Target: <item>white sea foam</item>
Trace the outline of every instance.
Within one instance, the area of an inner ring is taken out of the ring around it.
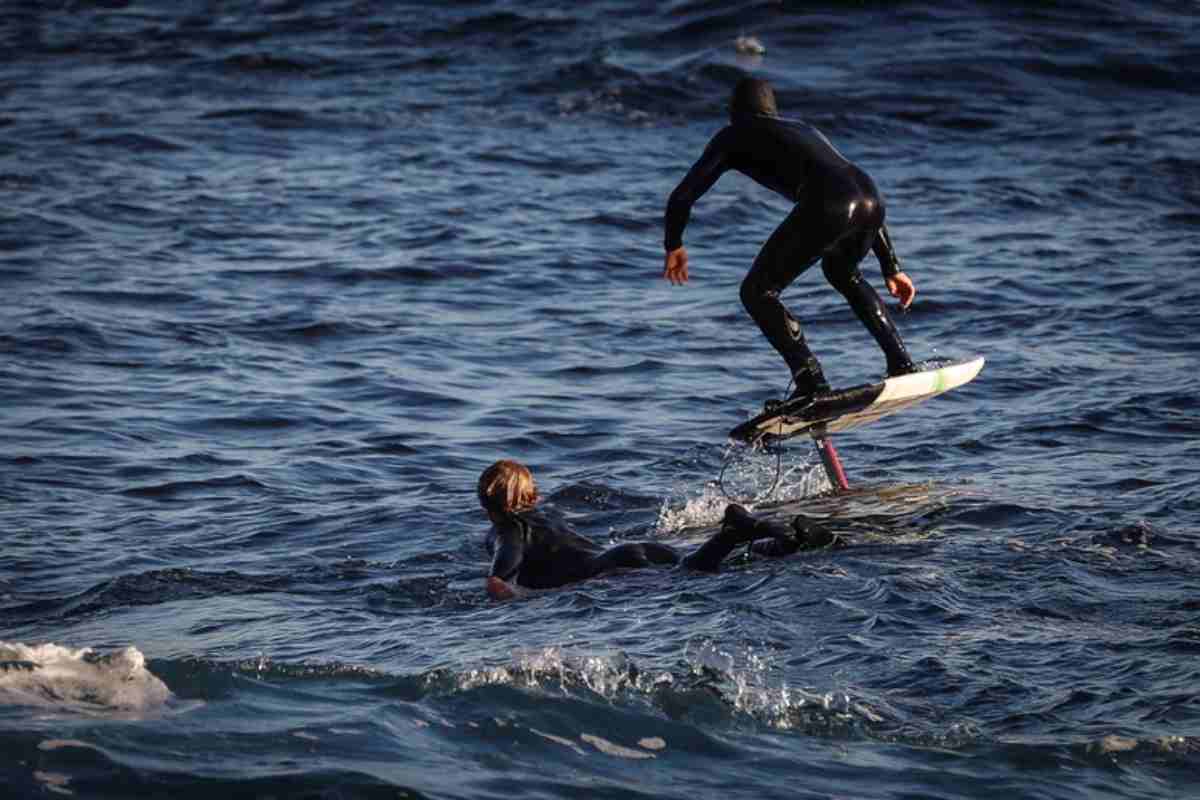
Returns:
[[[752,36],[740,35],[735,39],[735,49],[739,54],[758,55],[765,54],[766,48],[757,37]]]
[[[690,528],[710,526],[720,523],[728,503],[735,502],[752,511],[760,504],[797,501],[829,491],[832,487],[821,465],[804,456],[812,454],[800,447],[781,455],[763,452],[739,446],[732,446],[725,454],[725,466],[718,478],[703,485],[697,494],[684,495],[681,506],[677,498],[669,498],[662,503],[655,527],[660,534],[671,534]]]
[[[0,703],[91,714],[120,713],[145,713],[161,710],[172,696],[166,685],[146,668],[144,655],[132,645],[106,654],[96,654],[89,648],[74,649],[50,643],[33,645],[0,641]]]
[[[601,654],[573,654],[556,647],[549,647],[540,650],[514,651],[512,664],[464,671],[458,678],[458,687],[464,691],[487,685],[512,685],[544,690],[557,690],[566,691],[571,687],[585,688],[610,700],[623,691],[630,690],[647,693],[672,683],[673,678],[669,672],[637,669],[623,652]]]

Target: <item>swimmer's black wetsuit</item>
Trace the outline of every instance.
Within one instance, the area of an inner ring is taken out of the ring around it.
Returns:
[[[678,565],[702,571],[716,571],[723,559],[739,545],[754,541],[753,552],[770,557],[789,555],[804,547],[818,547],[834,543],[835,537],[814,526],[797,524],[792,527],[757,520],[738,505],[727,507],[721,530],[688,556],[682,556],[673,548],[656,542],[628,542],[606,549],[577,533],[552,509],[542,508],[507,515],[489,531],[485,543],[492,560],[489,576],[532,589],[554,588],[589,578],[614,569],[666,565]]]
[[[857,264],[873,249],[886,280],[901,270],[884,222],[885,205],[869,175],[841,155],[821,132],[807,123],[783,119],[770,113],[733,112],[730,124],[718,132],[669,198],[665,216],[665,247],[668,252],[680,247],[692,205],[729,169],[737,170],[796,204],[794,209],[763,246],[740,288],[742,304],[797,377],[797,392],[828,391],[819,363],[806,345],[800,325],[779,300],[779,293],[819,258],[826,278],[845,298],[886,354],[889,375],[913,371],[912,363],[891,318],[875,290],[863,278]]]

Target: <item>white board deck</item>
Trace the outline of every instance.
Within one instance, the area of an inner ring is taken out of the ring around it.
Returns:
[[[786,403],[734,428],[730,433],[731,438],[749,442],[786,439],[804,432],[818,430],[822,433],[835,433],[857,428],[923,402],[972,381],[983,368],[986,359],[979,357],[916,373],[889,378],[875,384],[868,384],[832,393],[830,401],[818,400],[810,405],[790,409]]]

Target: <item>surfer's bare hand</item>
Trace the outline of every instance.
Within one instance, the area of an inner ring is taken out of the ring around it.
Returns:
[[[688,255],[685,247],[681,246],[666,254],[664,271],[663,276],[674,285],[680,285],[688,281]]]
[[[900,272],[895,275],[886,279],[886,286],[891,295],[897,298],[900,302],[901,308],[906,309],[910,306],[916,294],[916,289],[911,279],[904,272]]]

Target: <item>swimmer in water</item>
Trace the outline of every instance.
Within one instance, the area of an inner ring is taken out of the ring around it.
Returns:
[[[478,498],[492,525],[485,541],[492,563],[485,587],[493,599],[509,599],[517,595],[516,586],[532,589],[549,589],[580,581],[617,569],[654,566],[678,566],[715,573],[723,559],[738,546],[750,543],[754,553],[769,557],[787,556],[799,550],[835,544],[836,536],[798,516],[790,526],[758,520],[736,504],[727,505],[721,529],[691,554],[682,555],[672,547],[656,542],[628,542],[606,548],[573,531],[553,510],[538,506],[539,495],[531,471],[521,463],[502,459],[484,470],[478,482]]]
[[[907,309],[916,295],[915,285],[901,268],[886,227],[884,202],[870,176],[839,153],[820,131],[804,122],[779,118],[773,89],[767,81],[745,77],[734,89],[730,109],[730,123],[715,134],[702,154],[669,197],[665,215],[665,278],[677,286],[689,281],[688,255],[681,239],[693,205],[727,170],[736,170],[795,204],[793,210],[766,241],[741,285],[740,300],[765,337],[782,356],[792,374],[795,387],[790,399],[809,398],[831,391],[820,364],[808,347],[799,324],[779,299],[783,290],[818,259],[828,282],[840,292],[884,352],[889,377],[915,371],[915,367],[883,302],[857,266],[869,250],[876,254],[888,291]]]

